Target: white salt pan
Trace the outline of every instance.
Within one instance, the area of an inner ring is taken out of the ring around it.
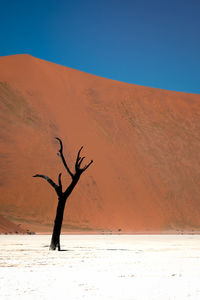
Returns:
[[[25,236],[11,235],[0,235],[0,299],[17,299],[49,299],[65,299],[110,300],[131,300],[156,299],[161,300],[170,299],[200,299],[200,235],[195,235],[127,235],[69,235],[61,236],[61,248],[68,251],[48,251],[50,236],[44,235]]]

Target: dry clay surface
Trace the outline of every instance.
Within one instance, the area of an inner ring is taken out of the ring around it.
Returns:
[[[97,236],[77,235],[64,235],[61,240],[61,246],[64,251],[57,252],[48,250],[50,236],[37,235],[33,236],[7,236],[0,235],[0,299],[5,300],[14,299],[18,300],[37,299],[45,300],[58,298],[74,300],[82,299],[95,300],[161,300],[175,299],[179,300],[192,299],[200,299],[200,289],[199,285],[200,271],[200,235],[182,235],[149,235],[121,236],[101,235]]]

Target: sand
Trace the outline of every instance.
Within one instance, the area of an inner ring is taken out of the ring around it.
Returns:
[[[26,230],[28,229],[22,228],[24,227],[20,225],[22,224],[16,224],[8,220],[4,217],[1,214],[0,217],[0,234],[13,234],[11,233],[18,234],[24,234],[30,231]]]
[[[86,163],[93,159],[94,163],[83,175],[68,201],[64,221],[67,230],[88,231],[108,230],[128,232],[161,232],[169,230],[199,230],[200,226],[199,208],[200,204],[200,175],[200,129],[199,125],[200,113],[200,95],[166,91],[119,82],[99,77],[58,65],[26,55],[0,57],[0,201],[1,213],[17,224],[22,223],[32,231],[31,224],[47,227],[52,226],[55,215],[57,200],[54,190],[41,179],[31,177],[37,173],[44,173],[57,182],[59,173],[62,172],[63,186],[69,184],[70,179],[67,175],[57,154],[58,146],[55,135],[63,139],[64,151],[69,167],[73,170],[77,152],[81,145],[84,145],[83,152]]]
[[[54,252],[48,250],[50,236],[46,235],[30,236],[6,236],[0,235],[0,299],[59,299],[65,299],[110,300],[141,300],[196,299],[200,299],[200,289],[199,285],[200,271],[200,235],[141,235],[118,236],[104,235],[89,236],[67,235],[61,237],[61,246],[64,251]]]

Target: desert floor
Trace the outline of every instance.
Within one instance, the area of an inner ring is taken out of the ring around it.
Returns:
[[[150,299],[200,299],[200,235],[65,235],[61,236],[61,246],[64,251],[49,251],[48,247],[50,240],[50,235],[36,235],[32,236],[18,235],[0,235],[0,299],[60,299],[85,299],[117,300]]]

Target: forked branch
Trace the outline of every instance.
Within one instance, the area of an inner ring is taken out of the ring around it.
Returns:
[[[93,160],[91,160],[89,164],[88,164],[83,168],[81,168],[81,164],[85,157],[81,157],[80,155],[82,148],[83,150],[83,145],[79,150],[77,156],[76,162],[75,165],[76,173],[81,173],[85,171],[93,162]]]
[[[62,193],[61,177],[61,172],[59,175],[59,187],[52,179],[45,175],[39,174],[34,175],[33,177],[39,177],[45,179],[55,190],[58,195],[61,193]]]
[[[93,160],[89,161],[91,162],[89,163],[82,168],[81,169],[81,164],[83,161],[85,157],[81,157],[80,155],[83,148],[83,146],[80,148],[77,154],[77,156],[75,164],[75,169],[76,173],[74,174],[72,173],[67,164],[63,154],[63,144],[61,139],[57,137],[55,138],[60,142],[59,156],[60,156],[65,167],[67,171],[73,179],[76,176],[74,175],[79,175],[85,171],[93,162]]]
[[[93,160],[91,160],[90,163],[89,163],[81,170],[85,171],[93,162]]]

